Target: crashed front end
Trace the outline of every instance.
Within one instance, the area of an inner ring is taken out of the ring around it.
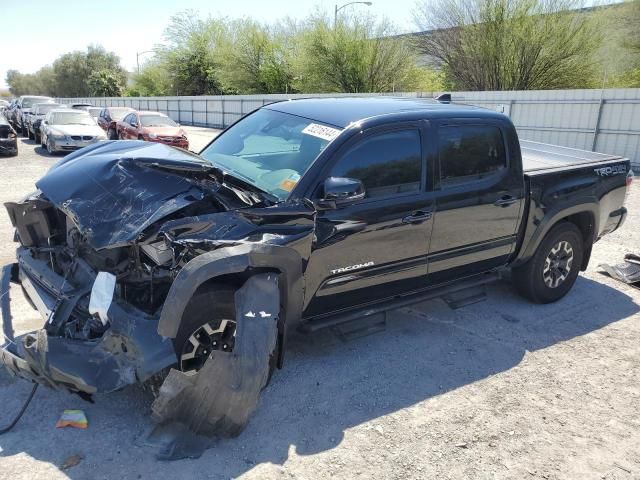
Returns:
[[[5,204],[16,232],[17,262],[5,267],[2,272],[1,315],[4,344],[0,349],[0,360],[11,373],[56,389],[68,390],[84,397],[117,390],[127,385],[143,381],[175,364],[177,360],[172,339],[158,333],[159,323],[166,300],[176,277],[190,261],[211,250],[251,242],[280,242],[285,236],[272,234],[269,222],[255,212],[267,206],[252,192],[229,184],[196,156],[163,145],[138,142],[105,142],[65,157],[36,184],[39,190],[21,201]],[[20,285],[26,298],[42,317],[45,325],[39,330],[14,337],[9,290],[10,282]],[[286,224],[289,218],[280,212],[273,217]],[[308,220],[304,236],[310,238]]]

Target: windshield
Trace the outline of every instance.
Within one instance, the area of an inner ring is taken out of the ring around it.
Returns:
[[[161,115],[140,115],[140,121],[142,126],[147,127],[160,127],[169,126],[176,127],[177,125],[171,118]]]
[[[51,100],[46,97],[25,97],[22,102],[22,108],[26,109],[31,107],[34,103],[43,103]]]
[[[36,106],[35,109],[35,113],[39,115],[43,115],[54,109],[63,108],[65,107],[61,106],[63,105],[51,103],[53,104],[41,104]]]
[[[133,111],[133,110],[126,108],[110,108],[109,111],[110,117],[114,120],[120,120],[127,114]]]
[[[283,200],[288,196],[304,173],[329,142],[339,134],[341,130],[331,126],[324,125],[309,119],[266,109],[261,109],[238,122],[210,144],[200,155],[216,166]]]
[[[95,122],[92,118],[87,112],[79,111],[70,111],[68,112],[56,112],[51,114],[51,118],[49,123],[53,125],[95,125]]]

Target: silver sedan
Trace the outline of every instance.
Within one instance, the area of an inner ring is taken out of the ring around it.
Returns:
[[[102,129],[98,126],[94,119],[88,112],[84,111],[68,109],[57,109],[49,112],[41,124],[41,145],[46,148],[50,154],[63,151],[73,151],[103,140],[107,139],[106,135]]]

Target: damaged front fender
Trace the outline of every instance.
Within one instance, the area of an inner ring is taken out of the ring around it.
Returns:
[[[301,318],[303,302],[303,262],[298,252],[292,248],[275,245],[247,243],[218,249],[199,255],[186,264],[176,277],[165,300],[158,324],[158,334],[163,337],[175,338],[186,306],[196,291],[203,283],[224,275],[242,273],[254,269],[272,270],[278,272],[280,279],[279,294],[283,307],[278,323],[279,345],[278,366],[282,364],[286,330],[295,325]]]

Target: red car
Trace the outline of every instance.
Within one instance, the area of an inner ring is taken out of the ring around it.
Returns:
[[[97,123],[107,134],[107,138],[110,140],[117,140],[118,138],[116,125],[118,121],[119,121],[129,113],[134,112],[134,109],[127,107],[107,107],[102,109],[97,118]]]
[[[144,111],[140,111],[130,113],[117,123],[117,131],[119,139],[135,139],[160,143],[186,149],[188,149],[189,145],[186,133],[179,125],[166,115],[158,112]]]

